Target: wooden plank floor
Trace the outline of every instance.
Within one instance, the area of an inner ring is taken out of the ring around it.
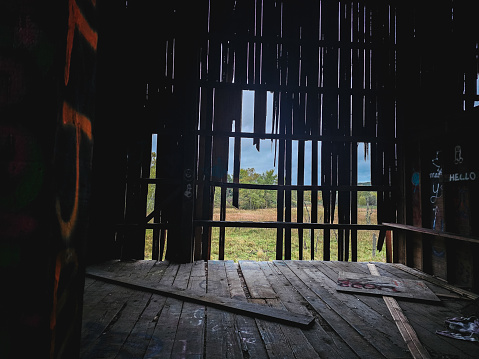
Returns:
[[[107,271],[119,279],[146,279],[151,285],[160,284],[207,293],[314,316],[314,325],[306,330],[262,319],[258,319],[125,287],[86,277],[84,300],[81,358],[308,358],[412,358],[382,297],[336,292],[336,281],[340,271],[370,274],[366,263],[303,261],[243,262],[236,264],[231,261],[213,261],[179,265],[146,260],[130,262],[113,261],[90,268]],[[426,281],[429,288],[442,299],[439,303],[415,301],[397,298],[400,307],[417,333],[419,339],[432,358],[479,358],[479,344],[438,336],[435,330],[444,330],[444,319],[463,315],[463,309],[471,300],[451,297],[452,292]],[[418,278],[390,264],[375,263],[382,276],[417,280]]]

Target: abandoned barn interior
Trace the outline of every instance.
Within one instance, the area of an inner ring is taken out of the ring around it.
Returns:
[[[412,358],[466,358],[479,356],[477,323],[479,287],[479,161],[474,149],[479,115],[479,4],[473,1],[273,0],[124,1],[82,0],[52,1],[48,6],[35,0],[6,0],[0,6],[0,264],[3,288],[0,333],[0,357],[99,358],[316,358]],[[266,261],[234,261],[225,254],[232,241],[229,229],[257,228],[274,233],[274,251]],[[241,192],[270,195],[275,220],[229,218],[230,208],[240,208]],[[252,148],[258,158],[270,151],[276,181],[251,183],[240,178],[242,171],[252,166],[245,151]],[[386,263],[358,262],[358,235],[365,231],[378,231],[377,250],[386,251]],[[358,199],[365,190],[377,197],[377,222],[360,222]],[[369,160],[367,184],[358,175],[361,155]],[[467,327],[468,333],[451,333],[453,325]]]

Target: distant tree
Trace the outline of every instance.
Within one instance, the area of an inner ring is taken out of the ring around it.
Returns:
[[[239,202],[240,209],[254,209],[276,207],[276,191],[272,190],[242,189],[241,188]],[[240,169],[240,183],[244,183],[266,185],[273,185],[277,184],[277,175],[274,174],[274,170],[270,170],[260,174],[257,173],[254,168]]]
[[[251,209],[270,208],[276,206],[276,190],[249,189],[239,189],[239,209]],[[239,179],[240,183],[267,185],[276,185],[278,182],[277,176],[272,169],[261,174],[257,173],[254,168],[248,168],[246,169],[240,169],[240,174]],[[220,205],[221,190],[218,187],[215,192],[215,207]],[[226,199],[228,203],[232,203],[233,191],[232,189],[228,189],[226,195]],[[229,183],[234,182],[232,177],[229,173],[227,178]]]
[[[359,191],[358,194],[358,206],[363,207],[370,205],[368,206],[376,206],[377,204],[377,194],[376,192],[364,191]]]

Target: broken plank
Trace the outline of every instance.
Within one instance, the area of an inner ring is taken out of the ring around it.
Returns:
[[[261,90],[257,89],[254,94],[254,134],[264,134],[266,130],[267,101],[267,94],[265,90]],[[253,143],[256,147],[259,152],[260,150],[260,138],[254,138]]]
[[[399,305],[395,299],[389,296],[383,296],[384,301],[386,304],[397,326],[399,331],[405,342],[413,358],[430,358],[429,354],[420,341],[414,329],[409,322],[407,318],[402,311]],[[373,263],[368,263],[368,267],[372,275],[379,277],[380,275],[376,267]]]
[[[291,313],[273,308],[254,305],[232,299],[209,294],[202,294],[189,290],[184,290],[170,286],[164,286],[160,285],[153,287],[150,283],[140,280],[127,280],[129,279],[118,280],[107,273],[102,271],[91,271],[87,270],[86,275],[93,278],[100,279],[116,284],[129,287],[136,290],[149,291],[153,293],[167,296],[182,300],[196,303],[231,311],[246,315],[252,316],[295,326],[306,327],[312,324],[314,317],[302,315],[301,314]]]

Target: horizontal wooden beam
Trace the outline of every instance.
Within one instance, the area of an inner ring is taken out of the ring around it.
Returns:
[[[198,293],[193,291],[180,289],[173,286],[168,286],[155,283],[153,286],[151,282],[137,279],[133,280],[122,278],[116,278],[109,272],[98,270],[86,269],[86,276],[94,279],[106,281],[106,282],[127,287],[132,289],[149,292],[178,299],[224,310],[244,315],[282,323],[285,324],[300,327],[309,327],[314,321],[314,317],[278,309],[271,307],[255,304],[224,297],[220,297],[217,295]]]
[[[119,231],[124,231],[140,229],[168,229],[171,225],[167,223],[122,223],[124,224],[119,224],[115,225],[115,229]]]
[[[412,232],[426,234],[426,235],[437,236],[443,238],[454,239],[456,240],[469,242],[479,244],[479,238],[470,237],[466,236],[459,235],[447,232],[442,232],[426,228],[412,226],[408,225],[393,223],[383,223],[383,226],[389,229],[395,229]]]
[[[310,223],[288,222],[275,222],[271,221],[263,222],[241,221],[225,221],[203,220],[194,220],[194,226],[203,226],[223,228],[227,227],[248,228],[291,228],[314,229],[330,229],[353,230],[384,230],[386,227],[382,225],[343,224],[331,223]],[[144,223],[140,224],[128,223],[123,224],[119,224],[114,227],[118,230],[132,230],[140,228],[151,229],[167,229],[170,225],[166,223]]]
[[[354,230],[380,230],[385,228],[381,225],[346,224],[328,223],[310,223],[288,222],[277,222],[269,221],[263,222],[241,221],[224,221],[202,220],[197,220],[193,222],[197,226],[222,227],[232,227],[255,228],[292,228],[315,229],[331,229]]]
[[[286,134],[268,133],[238,132],[219,131],[219,130],[214,131],[208,130],[196,130],[195,134],[203,136],[219,136],[235,138],[245,138],[269,140],[288,140],[321,141],[325,142],[354,143],[394,143],[399,142],[399,138],[367,136],[365,135],[357,136],[325,135],[301,134],[296,134],[290,133]]]
[[[307,191],[311,190],[320,191],[326,190],[333,191],[348,191],[346,192],[355,191],[376,191],[380,192],[385,191],[385,192],[390,191],[392,192],[396,190],[396,188],[391,186],[385,186],[371,185],[367,186],[355,185],[348,186],[344,185],[340,186],[322,185],[273,185],[255,184],[241,183],[219,182],[210,182],[210,185],[218,187],[235,188],[247,189],[270,190],[302,190]],[[207,183],[207,181],[198,181],[195,183],[200,184]]]

